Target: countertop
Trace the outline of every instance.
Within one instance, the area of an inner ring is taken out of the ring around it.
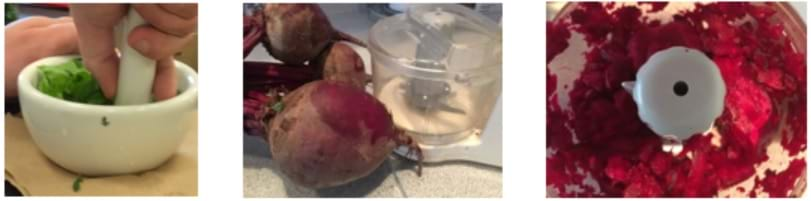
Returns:
[[[422,176],[418,177],[416,173],[415,162],[393,154],[378,168],[368,176],[348,184],[332,188],[316,190],[299,187],[285,180],[270,158],[269,145],[259,137],[243,135],[243,163],[244,167],[243,178],[243,189],[245,197],[502,197],[502,176],[501,167],[497,167],[462,161],[423,164]],[[346,4],[321,4],[323,9],[336,29],[343,31],[365,41],[368,37],[368,30],[375,22],[370,18],[364,5]],[[261,45],[255,48],[246,59],[254,61],[273,61]]]

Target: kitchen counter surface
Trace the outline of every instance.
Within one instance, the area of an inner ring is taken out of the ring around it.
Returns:
[[[348,184],[332,188],[315,190],[298,187],[288,181],[284,180],[280,172],[271,159],[268,144],[259,137],[243,135],[243,163],[244,167],[243,178],[244,197],[502,197],[502,176],[501,167],[497,167],[461,161],[424,164],[422,176],[417,176],[415,162],[393,154],[378,168],[368,176]],[[365,41],[368,37],[368,30],[374,22],[369,16],[365,6],[347,4],[321,5],[334,27],[358,38]],[[274,61],[260,45],[255,48],[246,59],[254,61]]]
[[[243,177],[243,187],[245,197],[501,197],[502,191],[502,179],[501,168],[476,164],[467,162],[451,162],[424,164],[422,176],[416,176],[416,163],[398,156],[393,155],[367,177],[338,187],[316,190],[299,187],[283,178],[280,172],[271,159],[268,145],[261,138],[250,136],[244,136],[243,161],[244,168]]]

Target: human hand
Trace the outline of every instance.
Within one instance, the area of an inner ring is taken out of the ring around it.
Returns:
[[[157,61],[155,80],[153,86],[153,92],[157,100],[162,100],[170,98],[176,94],[177,82],[175,76],[173,55],[181,50],[186,43],[190,42],[196,29],[197,19],[197,4],[132,4],[134,10],[140,14],[148,24],[137,27],[130,32],[126,40],[129,45],[146,57]],[[113,28],[118,24],[128,10],[128,5],[118,4],[71,4],[71,10],[79,35],[79,45],[85,66],[91,71],[98,81],[106,97],[111,98],[115,96],[117,85],[119,65],[119,58],[115,51],[115,34]]]
[[[57,18],[35,17],[28,17],[14,22],[5,27],[5,97],[15,97],[18,95],[17,86],[17,77],[24,67],[33,62],[42,58],[51,56],[78,53],[78,38],[76,29],[73,23],[73,19],[68,17]]]

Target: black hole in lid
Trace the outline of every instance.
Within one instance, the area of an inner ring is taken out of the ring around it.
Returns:
[[[674,84],[673,89],[674,93],[678,96],[683,96],[687,94],[688,90],[688,86],[686,82],[682,81],[679,81]]]

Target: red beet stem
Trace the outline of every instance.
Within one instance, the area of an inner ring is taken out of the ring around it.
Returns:
[[[255,86],[262,86],[277,87],[293,85],[301,83],[305,83],[303,82],[292,81],[284,80],[266,80],[262,81],[256,80],[253,80],[249,81],[245,81],[244,83],[245,87],[247,87],[251,88]]]
[[[243,64],[243,76],[246,82],[246,83],[258,81],[262,82],[267,81],[277,81],[282,80],[303,82],[307,82],[319,79],[319,73],[316,72],[314,68],[303,66],[279,64],[277,63],[263,62],[245,61]]]
[[[244,16],[243,19],[243,58],[247,57],[249,54],[265,35],[265,31],[261,13],[254,16]]]
[[[266,140],[266,130],[264,121],[276,114],[270,109],[276,100],[271,97],[270,91],[278,91],[280,90],[258,89],[249,89],[245,94],[243,98],[243,129],[246,134],[250,135],[259,136]]]
[[[275,88],[295,89],[307,83],[307,82],[282,81],[266,81],[264,82],[258,81],[256,82],[246,82],[243,86],[247,89],[263,89],[265,90]]]
[[[250,135],[261,136],[265,136],[265,128],[262,120],[266,114],[265,106],[269,100],[268,96],[261,92],[263,90],[252,90],[247,92],[243,100],[243,128],[244,132]]]
[[[248,35],[248,34],[250,31],[256,25],[252,22],[253,18],[252,16],[243,16],[243,36]]]
[[[246,58],[254,48],[257,44],[259,44],[260,40],[264,35],[263,29],[250,29],[251,32],[246,35],[243,42],[243,58]]]

